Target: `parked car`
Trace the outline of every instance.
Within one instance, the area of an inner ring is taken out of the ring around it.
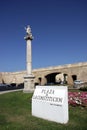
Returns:
[[[84,84],[84,82],[80,80],[75,80],[74,83],[74,88],[79,88],[83,86]]]
[[[12,88],[13,87],[9,84],[4,84],[0,83],[0,91],[11,90]]]
[[[75,79],[74,84],[80,84],[84,83],[84,82],[80,80],[76,80]]]
[[[2,91],[6,89],[7,87],[7,85],[5,84],[0,83],[0,91]]]

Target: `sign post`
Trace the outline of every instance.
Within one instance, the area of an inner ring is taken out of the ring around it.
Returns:
[[[36,88],[32,97],[32,115],[37,117],[42,118],[47,120],[56,122],[60,123],[64,123],[64,124],[68,122],[69,118],[68,113],[68,93],[67,86],[36,86]]]

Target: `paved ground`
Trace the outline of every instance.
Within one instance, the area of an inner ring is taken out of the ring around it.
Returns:
[[[19,89],[15,90],[10,90],[4,91],[0,91],[0,95],[1,94],[12,92],[18,91],[22,91],[24,89]]]

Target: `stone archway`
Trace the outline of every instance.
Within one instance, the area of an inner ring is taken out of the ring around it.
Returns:
[[[72,75],[72,77],[73,81],[77,80],[77,75]]]
[[[69,75],[61,72],[54,72],[56,73],[51,73],[45,76],[45,77],[47,80],[47,84],[62,84],[60,83],[64,84],[67,84],[67,80],[69,80],[67,78],[68,76]]]
[[[42,78],[40,76],[38,79],[39,85],[41,85]]]
[[[56,75],[59,74],[61,74],[57,72],[55,73],[51,73],[45,76],[45,77],[47,80],[47,84],[49,83],[52,84],[50,83],[55,84],[56,82]]]

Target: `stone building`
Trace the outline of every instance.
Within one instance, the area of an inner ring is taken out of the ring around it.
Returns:
[[[73,85],[73,81],[76,80],[80,80],[84,82],[87,82],[87,62],[82,62],[84,63],[80,62],[82,63],[70,64],[69,64],[61,66],[61,65],[59,66],[51,67],[36,69],[35,69],[31,72],[33,73],[35,77],[34,82],[34,84],[44,85],[49,83],[53,83],[57,82],[59,76],[61,79],[62,80],[66,80],[68,84]],[[0,83],[9,83],[7,84],[15,83],[17,85],[23,83],[24,83],[24,76],[26,75],[26,71],[21,71],[19,72],[1,72],[0,75]]]

